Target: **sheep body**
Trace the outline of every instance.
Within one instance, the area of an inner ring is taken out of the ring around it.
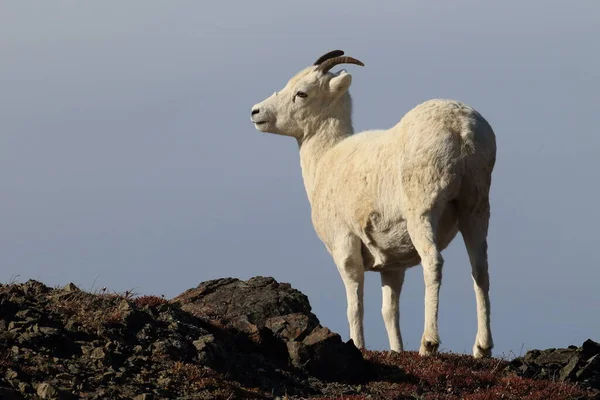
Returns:
[[[426,193],[433,195],[443,190],[445,199],[437,233],[437,242],[440,250],[446,249],[458,231],[458,216],[455,203],[459,198],[462,179],[478,179],[477,174],[468,174],[464,171],[477,170],[483,175],[482,182],[475,182],[484,191],[490,186],[485,179],[493,167],[495,148],[494,134],[489,125],[474,109],[458,101],[438,99],[424,102],[411,110],[392,129],[367,131],[349,136],[326,152],[319,163],[311,199],[312,219],[316,232],[330,250],[341,233],[347,230],[361,238],[363,245],[362,254],[366,270],[412,267],[420,263],[420,258],[411,240],[406,227],[406,208],[418,208],[420,199],[407,198],[404,192],[415,192],[414,188],[404,188],[404,182],[418,185],[417,191],[421,192],[428,181],[432,184]],[[472,156],[475,141],[480,142],[476,156]],[[401,179],[410,175],[418,179]],[[477,157],[480,153],[488,153],[483,157]]]
[[[399,299],[406,269],[421,263],[425,282],[425,324],[419,352],[423,355],[436,354],[440,341],[438,330],[439,292],[444,261],[440,253],[461,231],[470,259],[477,304],[478,329],[473,350],[474,357],[490,356],[493,345],[490,323],[489,280],[487,257],[487,233],[490,214],[489,193],[496,152],[495,135],[487,121],[474,109],[458,101],[438,99],[426,101],[412,109],[393,128],[353,134],[351,117],[352,105],[348,90],[352,76],[343,70],[336,74],[328,72],[333,66],[342,63],[363,64],[354,58],[339,56],[344,52],[334,51],[319,58],[316,63],[295,75],[283,89],[253,107],[251,119],[257,130],[295,137],[299,145],[303,179],[312,211],[311,215],[314,228],[332,256],[344,283],[347,300],[347,313],[351,338],[358,347],[364,347],[363,316],[364,272],[380,271],[382,288],[382,313],[392,350],[403,351],[399,320]]]

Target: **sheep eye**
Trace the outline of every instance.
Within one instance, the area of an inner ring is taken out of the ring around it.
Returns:
[[[305,98],[307,97],[307,94],[305,92],[301,91],[297,91],[292,100],[295,104],[295,101],[296,97]]]

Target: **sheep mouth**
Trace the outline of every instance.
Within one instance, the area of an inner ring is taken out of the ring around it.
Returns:
[[[266,124],[266,123],[270,121],[264,120],[255,121],[252,117],[250,119],[252,123],[256,125],[257,126]]]
[[[273,121],[267,120],[260,120],[254,121],[253,119],[254,128],[259,131],[262,132],[267,132],[269,131],[271,126],[272,126]]]

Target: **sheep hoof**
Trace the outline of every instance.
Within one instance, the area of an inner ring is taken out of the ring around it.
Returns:
[[[480,345],[475,345],[473,348],[473,354],[474,358],[487,358],[491,357],[492,353],[492,348],[490,347],[486,348],[478,346]]]
[[[419,349],[419,354],[423,356],[429,356],[437,354],[439,346],[438,342],[429,341],[425,340],[421,343],[420,351]]]

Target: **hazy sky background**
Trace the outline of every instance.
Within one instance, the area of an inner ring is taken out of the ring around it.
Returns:
[[[38,279],[49,285],[63,285],[71,281],[86,289],[107,286],[110,290],[174,296],[200,282],[221,277],[272,276],[307,293],[320,322],[348,338],[343,285],[334,264],[314,232],[300,171],[297,143],[293,139],[258,133],[250,122],[250,107],[284,85],[287,79],[328,50],[340,48],[365,62],[366,67],[344,66],[353,74],[354,130],[391,127],[412,107],[430,97],[461,99],[481,111],[497,134],[498,156],[492,184],[492,216],[489,240],[493,332],[497,355],[529,349],[579,344],[588,337],[600,340],[599,178],[600,72],[600,1],[403,1],[382,3],[359,1],[305,1],[300,4],[281,1],[226,2],[186,1],[4,1],[0,4],[0,281]],[[466,253],[460,235],[447,250],[440,311],[441,349],[469,353],[476,333],[475,301]],[[401,327],[407,349],[417,350],[423,327],[423,284],[421,267],[409,270],[401,299]],[[367,346],[375,350],[389,347],[380,313],[379,273],[367,275],[365,318]]]

